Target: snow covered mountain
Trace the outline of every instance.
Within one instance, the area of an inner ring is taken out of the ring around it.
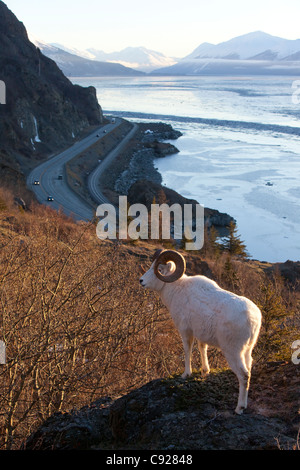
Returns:
[[[118,52],[107,53],[101,50],[90,48],[86,50],[71,49],[59,44],[46,44],[39,41],[33,40],[43,53],[54,60],[67,76],[97,76],[110,75],[127,76],[148,73],[158,75],[228,75],[232,74],[239,75],[300,75],[300,39],[290,40],[270,35],[261,31],[255,31],[215,45],[207,42],[202,43],[190,54],[182,59],[177,59],[165,56],[161,53],[141,47],[128,47]]]
[[[179,61],[174,66],[157,69],[152,74],[167,75],[228,75],[232,74],[239,75],[299,75],[300,71],[300,39],[293,40],[289,40],[274,36],[268,34],[260,31],[249,33],[215,45],[206,42],[197,47],[193,52]]]
[[[70,48],[58,43],[54,43],[48,44],[38,39],[31,37],[32,42],[41,49],[43,53],[54,60],[67,75],[71,62],[75,61],[78,65],[79,58],[103,63],[118,64],[128,69],[134,69],[134,71],[145,72],[149,72],[160,67],[167,67],[175,64],[178,60],[168,57],[161,53],[156,51],[150,50],[144,47],[128,47],[118,52],[107,53],[101,50],[91,48],[84,50],[79,50],[75,48]],[[91,64],[86,63],[85,66],[89,66],[92,70],[96,67]],[[75,56],[71,59],[70,55]]]
[[[75,48],[71,48],[67,47],[62,44],[58,43],[53,43],[49,44],[46,44],[50,47],[58,48],[59,49],[69,53],[72,54],[88,59],[93,60],[95,59],[94,55],[85,50],[80,50]]]
[[[125,66],[119,63],[112,63],[104,61],[94,60],[89,52],[77,51],[73,49],[69,49],[72,53],[62,49],[56,45],[44,43],[44,42],[31,37],[31,41],[41,50],[43,54],[55,61],[56,63],[66,76],[72,77],[111,76],[133,76],[142,75],[142,72]]]
[[[184,60],[203,58],[235,59],[245,59],[272,60],[280,60],[285,58],[300,51],[300,39],[294,40],[290,40],[270,35],[261,31],[258,31],[249,33],[215,45],[208,43],[203,43],[190,54],[183,59]]]
[[[100,50],[95,49],[91,48],[86,51],[87,52],[94,56],[94,58],[98,60],[118,63],[131,68],[145,72],[150,72],[155,69],[159,67],[165,67],[173,65],[178,61],[173,58],[168,57],[161,53],[156,51],[150,50],[144,47],[128,47],[118,52],[106,53]]]

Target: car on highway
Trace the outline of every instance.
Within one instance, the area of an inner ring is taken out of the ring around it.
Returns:
[[[35,180],[33,184],[35,185],[39,185],[39,181],[37,180]]]
[[[54,201],[54,198],[52,196],[48,196],[47,201]]]

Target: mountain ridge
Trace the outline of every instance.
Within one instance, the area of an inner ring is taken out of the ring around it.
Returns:
[[[68,47],[63,44],[57,43],[47,43],[42,40],[32,36],[31,39],[34,44],[42,50],[44,54],[53,59],[68,76],[72,75],[76,75],[72,69],[79,66],[80,62],[82,70],[81,76],[86,76],[88,68],[92,69],[93,73],[88,75],[96,75],[100,76],[109,74],[114,75],[140,75],[144,73],[150,72],[158,67],[174,65],[178,59],[165,56],[163,53],[149,49],[143,46],[135,47],[129,46],[121,50],[108,53],[96,48],[90,48],[83,50]],[[71,63],[74,62],[74,67]]]
[[[270,35],[261,31],[257,31],[236,37],[224,42],[215,45],[208,43],[202,43],[190,54],[185,57],[172,66],[154,70],[151,74],[158,75],[235,75],[239,76],[252,75],[292,75],[297,76],[300,72],[300,39],[292,40],[285,39]]]
[[[40,48],[45,55],[55,61],[64,74],[69,77],[74,76],[88,77],[101,76],[135,76],[142,75],[142,72],[126,66],[120,63],[115,63],[103,61],[95,60],[86,55],[84,58],[84,51],[73,50],[73,53],[67,51],[53,44],[48,44],[34,38],[35,45]]]
[[[239,56],[239,59],[248,60],[268,50],[272,51],[275,54],[273,59],[283,59],[288,56],[300,51],[300,39],[290,40],[271,35],[262,31],[256,31],[235,37],[217,44],[203,43],[198,46],[192,53],[182,59],[183,60],[202,58],[224,58],[229,55],[235,54]]]
[[[82,72],[76,75],[87,76],[97,75],[97,73],[88,73],[86,69],[87,65],[84,60],[88,61],[90,68],[96,62],[112,66],[122,66],[134,71],[133,73],[147,73],[156,75],[207,75],[212,74],[220,75],[224,74],[251,75],[298,75],[300,71],[300,39],[291,40],[271,35],[262,31],[253,31],[216,44],[203,42],[189,54],[182,58],[168,57],[159,52],[142,47],[127,47],[117,52],[108,53],[95,48],[89,48],[82,51],[71,49],[60,44],[43,45],[45,54],[54,59],[69,76],[75,74],[70,69],[70,59],[76,62],[82,61]],[[123,75],[128,73],[124,68]],[[114,75],[114,72],[110,71],[110,75]]]
[[[147,72],[151,71],[159,66],[168,66],[173,65],[177,62],[174,58],[168,57],[161,53],[157,51],[151,50],[143,46],[135,47],[128,46],[120,51],[109,53],[92,48],[87,49],[87,52],[94,54],[96,59],[100,59],[110,61],[121,63],[123,65],[134,68],[141,71]]]

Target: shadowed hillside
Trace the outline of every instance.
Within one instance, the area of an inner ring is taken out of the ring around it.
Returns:
[[[43,55],[39,49],[29,41],[25,27],[6,6],[1,0],[0,3],[0,78],[6,85],[6,104],[0,105],[0,168],[2,177],[15,179],[20,175],[24,175],[43,158],[56,151],[72,144],[76,138],[93,126],[101,125],[103,121],[102,111],[96,97],[96,90],[92,87],[84,88],[73,84],[66,78],[55,62]]]

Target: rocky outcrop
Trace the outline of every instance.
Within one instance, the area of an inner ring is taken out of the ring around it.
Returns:
[[[128,192],[128,200],[130,204],[140,203],[146,206],[149,211],[154,202],[158,204],[166,203],[171,206],[176,203],[183,207],[185,203],[194,205],[198,204],[196,200],[186,198],[175,191],[167,187],[160,184],[160,181],[156,182],[143,179],[135,182],[130,188]],[[229,226],[230,222],[235,220],[231,216],[225,213],[221,213],[217,210],[208,208],[204,208],[204,220],[205,226],[209,228],[213,225],[222,235],[224,229]]]
[[[185,198],[175,191],[163,185],[161,175],[155,166],[155,160],[158,158],[165,158],[178,152],[177,148],[166,140],[174,140],[178,138],[182,135],[180,131],[175,130],[171,125],[160,122],[139,123],[137,132],[134,140],[118,162],[114,162],[114,164],[105,175],[105,182],[107,185],[110,180],[110,189],[112,189],[118,194],[127,195],[130,205],[138,203],[145,205],[149,211],[154,201],[158,204],[166,203],[170,205],[177,203],[183,207],[184,204],[190,204],[195,205],[199,203],[195,200]],[[221,237],[227,235],[227,228],[234,219],[229,215],[225,213],[221,213],[217,210],[208,208],[204,208],[205,226],[209,228],[214,225]]]
[[[299,426],[299,400],[298,387],[300,375],[299,365],[285,363],[269,363],[253,372],[249,400],[249,407],[242,416],[236,415],[234,411],[238,390],[236,378],[230,370],[214,371],[206,379],[197,374],[186,380],[176,377],[154,380],[118,399],[103,398],[79,410],[68,413],[58,413],[52,416],[28,438],[24,449],[46,450],[95,449],[147,449],[165,449],[169,451],[182,449],[197,450],[265,450],[292,449],[297,447],[297,433]]]
[[[154,140],[154,141],[147,144],[145,144],[145,148],[147,148],[152,149],[152,150],[154,154],[154,158],[162,158],[166,156],[175,154],[179,152],[179,151],[176,147],[171,144]]]
[[[135,137],[125,152],[119,160],[119,165],[116,161],[110,169],[110,179],[113,179],[113,190],[122,195],[127,195],[130,188],[133,184],[142,179],[159,184],[162,182],[162,178],[155,166],[155,159],[162,158],[172,155],[179,152],[177,148],[171,143],[161,141],[168,140],[173,140],[182,135],[181,132],[174,130],[170,124],[161,123],[139,123]]]
[[[128,164],[127,168],[123,170],[116,180],[114,184],[114,190],[118,193],[124,195],[128,195],[132,186],[136,184],[136,182],[142,179],[146,182],[147,187],[149,182],[149,184],[160,184],[162,180],[161,174],[155,169],[154,164],[154,152],[150,149],[140,149],[135,151],[132,155]],[[135,203],[141,202],[138,197],[135,201]]]
[[[287,262],[281,263],[275,263],[273,264],[269,267],[265,269],[266,273],[271,274],[279,274],[289,283],[295,286],[298,282],[299,284],[300,274],[300,261],[296,261],[294,262],[290,260],[285,261]]]
[[[153,122],[149,123],[139,123],[141,134],[141,140],[144,144],[148,142],[151,143],[156,140],[175,140],[182,136],[181,132],[175,129],[169,124],[162,122]]]
[[[77,85],[73,85],[64,75],[55,62],[43,55],[39,49],[29,41],[25,27],[7,7],[4,3],[0,1],[0,78],[6,85],[6,104],[0,105],[0,152],[2,168],[9,167],[24,173],[32,166],[32,162],[44,158],[47,154],[72,144],[77,136],[84,130],[95,125],[99,125],[104,121],[101,108],[97,101],[95,87],[83,88]]]

